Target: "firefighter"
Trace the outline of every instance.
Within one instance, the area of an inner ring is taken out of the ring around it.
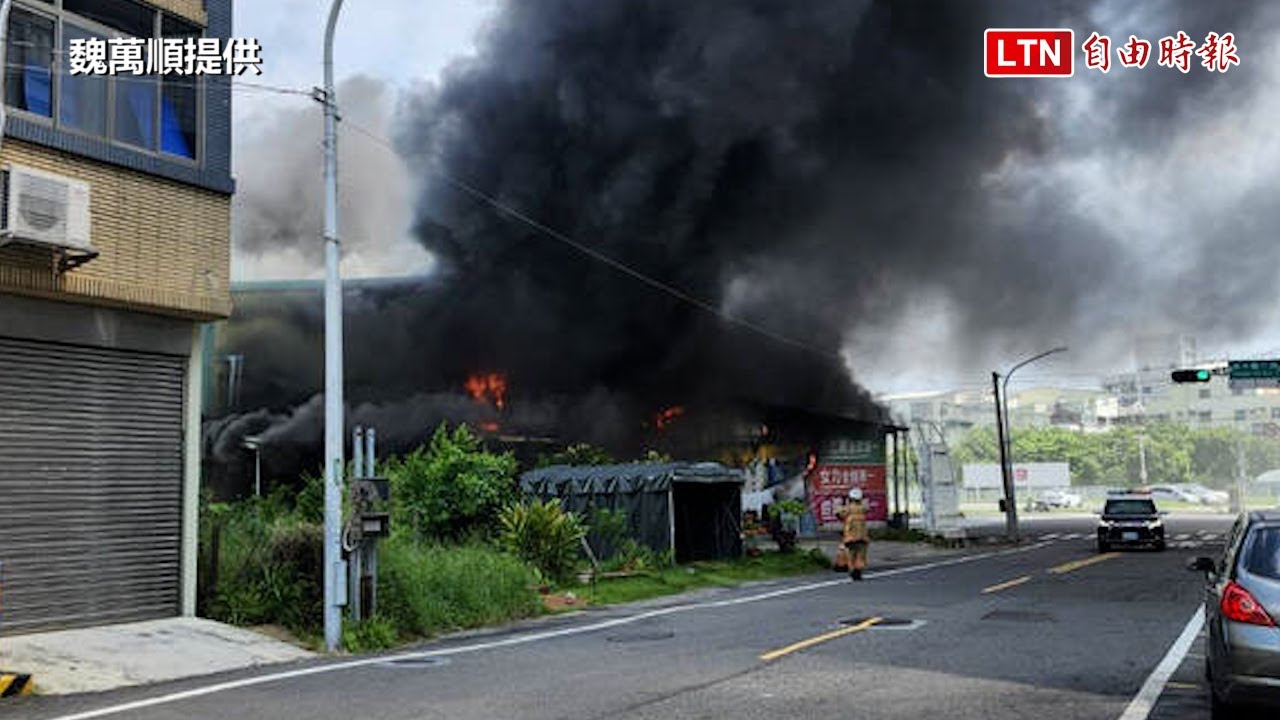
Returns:
[[[867,550],[870,539],[867,526],[866,513],[863,501],[863,493],[861,488],[852,488],[848,494],[848,501],[840,510],[838,515],[843,524],[842,542],[848,551],[850,577],[856,581],[862,580],[862,575],[867,563]]]

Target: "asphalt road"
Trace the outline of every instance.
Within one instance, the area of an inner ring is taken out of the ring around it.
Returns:
[[[586,613],[426,645],[406,661],[381,658],[330,660],[96,695],[21,699],[4,707],[4,717],[51,720],[89,717],[326,720],[332,718],[488,720],[494,718],[833,718],[1120,718],[1192,617],[1200,600],[1201,579],[1183,568],[1188,557],[1216,552],[1228,517],[1172,517],[1167,520],[1175,546],[1166,552],[1095,553],[1089,517],[1029,521],[1027,544],[1014,548],[978,548],[946,561],[874,572],[861,584],[831,574]],[[1159,694],[1154,718],[1207,718],[1207,705],[1194,703],[1195,682],[1182,679]],[[861,626],[857,622],[875,616],[904,624]]]

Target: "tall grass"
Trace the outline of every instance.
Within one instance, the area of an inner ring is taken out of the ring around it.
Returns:
[[[534,615],[542,609],[539,597],[534,588],[535,574],[517,558],[477,543],[457,546],[419,545],[401,536],[384,543],[379,556],[378,614],[390,620],[403,637],[426,637],[445,631],[477,627]]]

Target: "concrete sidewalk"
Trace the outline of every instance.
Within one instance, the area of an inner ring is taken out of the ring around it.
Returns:
[[[173,618],[153,621],[0,638],[0,667],[7,672],[31,673],[36,692],[42,694],[64,694],[107,690],[309,658],[313,653],[255,632],[200,618]]]

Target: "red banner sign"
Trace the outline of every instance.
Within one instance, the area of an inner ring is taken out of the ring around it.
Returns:
[[[869,521],[886,521],[888,517],[886,474],[885,465],[878,464],[820,463],[813,468],[808,477],[808,496],[811,509],[818,524],[822,526],[838,525],[840,521],[837,513],[847,500],[848,491],[854,487],[862,488]]]

